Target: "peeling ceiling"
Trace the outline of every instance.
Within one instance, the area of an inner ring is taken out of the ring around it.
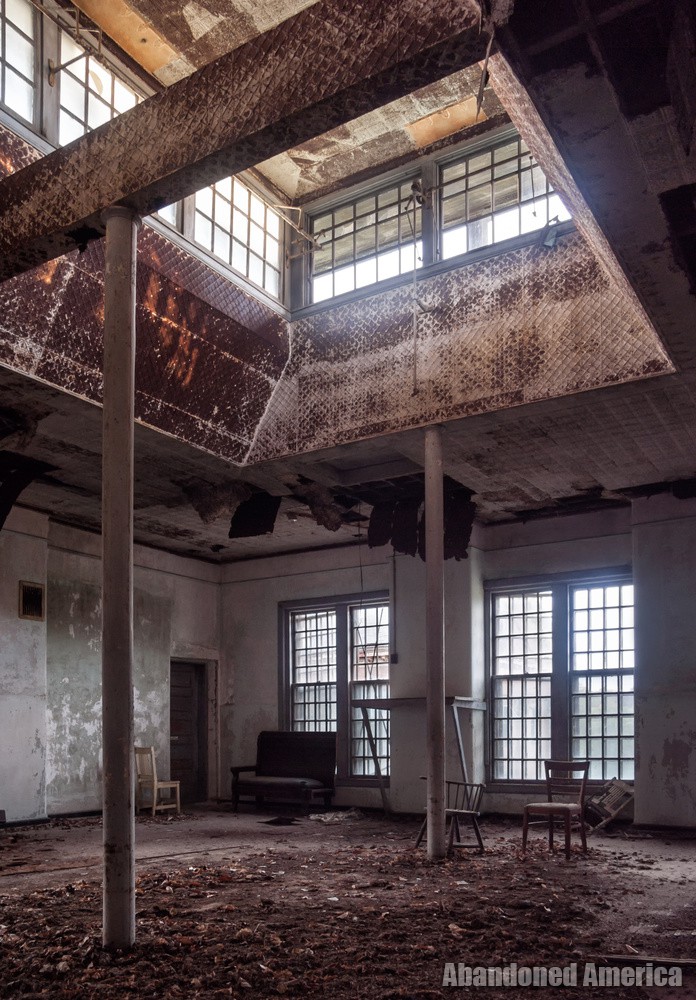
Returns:
[[[357,179],[397,165],[427,148],[445,145],[470,135],[475,136],[510,120],[490,85],[485,88],[482,105],[477,113],[477,98],[483,70],[478,64],[407,96],[257,165],[257,172],[293,202],[299,203],[329,192],[349,178]],[[182,4],[167,0],[115,0],[105,5],[102,0],[75,0],[75,4],[143,69],[165,87],[189,75],[197,69],[316,3],[316,0],[207,0]],[[307,74],[317,71],[309,64]]]
[[[634,495],[671,488],[674,495],[686,495],[696,474],[696,249],[694,234],[696,63],[687,42],[696,27],[690,5],[673,0],[569,0],[545,6],[534,0],[517,0],[509,25],[498,33],[498,46],[515,73],[493,72],[498,97],[488,86],[483,101],[484,120],[470,126],[470,107],[481,77],[478,65],[269,160],[259,168],[292,199],[305,200],[416,154],[429,142],[445,143],[504,121],[505,106],[539,160],[565,194],[564,178],[575,184],[589,215],[578,220],[587,236],[595,225],[599,241],[592,246],[601,260],[610,247],[635,297],[658,333],[674,366],[674,373],[450,421],[445,432],[446,474],[472,492],[479,520],[489,522],[626,506]],[[422,431],[417,428],[233,470],[224,460],[139,425],[136,436],[136,539],[145,544],[220,561],[352,543],[365,537],[365,520],[341,522],[334,533],[322,526],[296,491],[304,477],[334,493],[354,490],[368,515],[369,499],[422,470]],[[48,464],[21,495],[21,503],[69,523],[99,530],[100,410],[95,406],[0,368],[0,391],[11,402],[17,423],[0,427],[0,448]],[[109,4],[79,0],[79,6],[101,23],[145,69],[166,85],[305,7],[306,3],[248,3],[244,0],[208,0],[184,5],[167,0],[116,0]],[[273,532],[252,538],[228,538],[232,508],[242,487],[281,498]],[[464,128],[448,136],[445,110],[456,107],[455,124]],[[492,6],[512,10],[511,0],[502,0]]]

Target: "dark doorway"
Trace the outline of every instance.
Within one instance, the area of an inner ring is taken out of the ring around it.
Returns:
[[[198,802],[207,800],[207,770],[206,668],[205,664],[172,660],[171,664],[170,685],[170,729],[171,779],[181,782],[181,798],[183,802]]]

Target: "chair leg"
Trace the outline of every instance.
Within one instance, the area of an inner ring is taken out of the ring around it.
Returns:
[[[425,834],[427,826],[427,816],[423,821],[418,833],[414,847],[418,847],[419,846]]]
[[[570,860],[571,848],[571,820],[570,813],[566,812],[564,817],[565,837],[565,855],[567,860]]]
[[[585,853],[587,852],[587,843],[586,836],[585,823],[584,818],[580,815],[580,834],[581,838],[582,848]]]
[[[474,830],[481,852],[485,851],[484,850],[484,846],[477,817],[472,815],[472,823]]]
[[[553,852],[554,842],[554,821],[553,816],[549,816],[549,850]]]
[[[528,832],[529,814],[527,809],[525,806],[523,813],[522,845],[522,853],[526,853],[527,840]]]
[[[456,821],[456,817],[452,816],[450,820],[449,833],[448,832],[446,853],[448,857],[452,853],[454,841],[454,837]]]
[[[177,814],[181,814],[180,791],[180,787],[178,783],[175,787],[176,799],[176,810]]]

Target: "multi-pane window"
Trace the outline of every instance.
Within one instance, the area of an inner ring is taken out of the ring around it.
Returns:
[[[141,100],[141,96],[101,64],[93,55],[88,54],[66,31],[60,33],[60,58],[61,68],[58,77],[60,105],[58,135],[60,145],[64,145],[107,122],[132,107]]]
[[[239,273],[277,298],[281,295],[281,219],[277,213],[236,177],[229,177],[197,192],[195,198],[194,239]]]
[[[311,230],[320,248],[313,251],[312,270],[312,301],[317,302],[409,272],[422,265],[421,214],[414,198],[411,179],[366,195],[311,218]]]
[[[320,606],[289,610],[286,617],[288,661],[284,668],[288,677],[288,713],[291,729],[301,731],[337,731],[339,773],[344,777],[371,777],[377,774],[376,760],[382,775],[389,775],[389,709],[383,706],[370,707],[370,702],[389,698],[389,607],[382,601],[344,599]],[[369,733],[365,723],[364,710],[367,714]]]
[[[570,217],[559,196],[555,194],[521,137],[506,140],[490,148],[481,149],[440,168],[441,257],[445,259],[542,229],[551,221],[566,221]]]
[[[291,681],[291,713],[292,729],[300,731],[318,731],[335,730],[337,697],[336,686],[336,612],[332,610],[297,612],[291,615],[292,676]]]
[[[36,89],[36,58],[37,54],[36,33],[36,24],[33,5],[27,0],[0,0],[0,102],[22,118],[31,123],[35,117]]]
[[[508,134],[484,147],[479,146],[446,159],[441,156],[426,159],[423,176],[437,175],[437,182],[428,191],[420,174],[310,214],[309,227],[315,244],[311,254],[310,275],[311,301],[317,303],[435,263],[540,231],[571,218],[520,136]]]
[[[494,722],[492,758],[493,778],[503,780],[540,780],[544,774],[543,761],[551,756],[551,684],[552,662],[552,592],[543,590],[513,592],[493,595],[492,633],[492,698]]]
[[[376,771],[373,753],[364,721],[363,709],[354,705],[355,700],[366,700],[385,699],[389,697],[389,667],[390,659],[388,605],[380,604],[369,607],[354,607],[350,609],[351,655],[350,697],[351,703],[351,773],[357,775],[374,775]],[[387,707],[366,708],[380,771],[384,774],[389,774],[389,737],[390,713]]]
[[[634,649],[634,629],[633,586],[627,583],[622,585],[576,587],[571,590],[570,653],[572,758],[590,760],[590,778],[618,778],[634,780],[634,702],[633,687]]]
[[[633,588],[628,579],[617,578],[584,582],[557,580],[542,587],[490,588],[491,778],[506,781],[543,780],[545,759],[589,759],[591,780],[615,778],[634,779],[634,708],[633,687],[634,649]]]

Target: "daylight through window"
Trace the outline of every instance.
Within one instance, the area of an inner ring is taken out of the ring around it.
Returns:
[[[381,706],[370,707],[370,701],[389,698],[389,608],[387,603],[358,603],[338,601],[330,605],[287,612],[288,648],[288,706],[291,728],[300,731],[337,731],[339,771],[345,777],[374,777],[377,772],[363,713],[366,709],[382,775],[389,775],[389,710]]]
[[[564,582],[543,587],[493,590],[490,605],[490,673],[492,715],[491,770],[493,780],[514,781],[543,780],[543,759],[590,759],[590,779],[619,778],[630,781],[634,776],[634,632],[633,585],[626,579],[577,584]]]
[[[35,115],[36,69],[35,15],[30,0],[0,0],[0,101],[9,109],[28,122],[33,123]]]

